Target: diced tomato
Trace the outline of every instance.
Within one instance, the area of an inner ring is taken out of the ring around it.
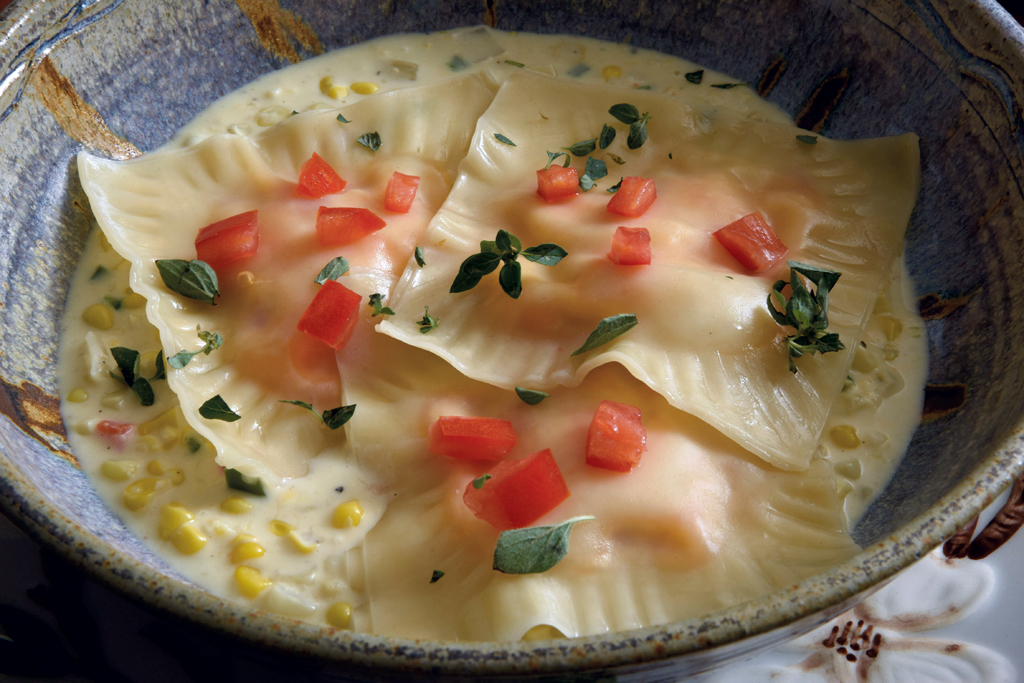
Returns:
[[[653,179],[645,179],[641,177],[625,177],[622,181],[620,188],[612,197],[607,206],[608,212],[629,217],[640,217],[649,209],[657,197],[655,184]]]
[[[329,194],[334,194],[343,191],[347,184],[327,162],[314,152],[309,160],[304,163],[300,170],[296,191],[297,195],[315,198],[320,198]]]
[[[610,401],[602,401],[595,413],[589,428],[586,449],[586,461],[588,465],[621,472],[630,472],[639,462],[643,453],[646,449],[646,432],[641,422],[641,410],[632,406]]]
[[[564,168],[560,166],[553,166],[549,168],[537,171],[538,188],[537,193],[548,202],[553,202],[569,198],[578,195],[579,176],[575,168]]]
[[[462,459],[499,460],[505,457],[517,443],[517,437],[510,421],[495,418],[442,416],[429,427],[428,450],[433,453]]]
[[[762,272],[781,259],[788,253],[788,249],[759,212],[754,212],[716,231],[714,235],[720,244],[746,269],[755,273]]]
[[[398,172],[394,172],[386,187],[385,198],[385,206],[386,210],[398,213],[408,213],[415,198],[420,180],[418,176],[406,175]]]
[[[350,244],[369,234],[386,227],[385,221],[369,210],[364,208],[331,208],[321,206],[317,214],[316,229],[320,243],[325,246]]]
[[[549,448],[518,460],[502,461],[489,472],[492,476],[478,489],[471,483],[467,483],[463,499],[476,516],[488,522],[498,530],[504,530],[528,526],[552,510],[569,497],[569,489]]]
[[[108,420],[103,420],[96,425],[95,432],[98,438],[99,438],[110,447],[121,453],[128,443],[134,437],[135,425],[128,423],[120,423]]]
[[[362,297],[334,280],[326,280],[323,284],[302,316],[297,326],[298,330],[324,342],[335,349],[342,349],[348,341],[359,318],[358,311]]]
[[[611,246],[611,250],[608,256],[611,261],[617,265],[650,265],[651,259],[650,234],[646,228],[634,228],[619,226],[614,234]]]
[[[257,211],[253,210],[227,218],[209,225],[201,229],[196,237],[195,244],[198,259],[207,263],[215,269],[239,259],[254,256],[259,249],[260,237],[257,222]]]

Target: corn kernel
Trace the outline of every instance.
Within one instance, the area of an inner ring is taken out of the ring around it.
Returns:
[[[269,127],[287,118],[291,115],[291,111],[275,104],[260,110],[255,117],[256,123],[261,127]]]
[[[357,94],[368,95],[375,93],[379,90],[379,86],[370,82],[359,82],[351,84],[350,89]]]
[[[882,294],[876,300],[873,310],[873,314],[885,314],[891,312],[891,307],[886,295]]]
[[[82,315],[82,319],[86,324],[103,331],[110,330],[114,322],[114,315],[112,310],[108,307],[102,304],[93,304],[85,309]]]
[[[858,345],[855,352],[852,367],[855,370],[862,373],[868,373],[877,368],[877,361],[873,354],[865,348]]]
[[[336,628],[344,629],[348,628],[351,622],[352,606],[346,602],[338,602],[333,604],[327,609],[325,617],[328,624]]]
[[[347,96],[349,91],[345,86],[335,85],[326,93],[330,98],[335,99],[341,99]]]
[[[294,529],[293,526],[280,520],[272,520],[269,525],[272,532],[277,536],[284,536]]]
[[[183,420],[183,416],[179,407],[176,406],[165,411],[153,419],[138,425],[138,431],[140,435],[147,435],[158,431],[164,427],[169,426],[175,428],[179,427]]]
[[[840,500],[844,498],[848,495],[853,492],[854,489],[851,483],[847,481],[843,481],[837,488],[837,496]]]
[[[138,309],[145,306],[147,300],[140,294],[132,292],[125,297],[122,303],[122,306],[127,309]]]
[[[93,433],[93,429],[90,425],[89,421],[84,420],[74,423],[73,428],[76,433],[83,436],[88,436]]]
[[[98,242],[100,247],[102,251],[106,252],[110,252],[114,249],[105,235],[102,231],[98,231]]]
[[[186,523],[194,520],[194,516],[185,508],[179,503],[173,502],[163,505],[160,511],[160,522],[158,528],[158,533],[161,539],[168,540],[174,532]]]
[[[234,546],[242,543],[253,542],[257,542],[258,539],[254,536],[250,534],[240,533],[231,541],[231,545]]]
[[[135,511],[139,510],[149,503],[149,502],[158,491],[168,484],[165,480],[151,477],[138,480],[126,487],[122,495],[123,504],[130,510]]]
[[[242,285],[249,286],[255,284],[256,280],[255,276],[252,272],[248,271],[242,271],[238,273],[237,278],[238,283]]]
[[[333,521],[333,526],[339,529],[358,526],[363,516],[363,510],[358,501],[349,501],[339,505],[334,512]]]
[[[840,448],[845,449],[855,449],[861,445],[861,441],[857,434],[855,427],[848,425],[839,425],[830,429],[830,437],[835,444]]]
[[[264,547],[253,541],[247,541],[236,546],[231,550],[230,559],[232,563],[237,564],[252,559],[258,558],[264,555]]]
[[[836,473],[849,479],[858,479],[862,474],[862,465],[860,461],[855,459],[850,459],[837,464],[834,469]]]
[[[900,319],[889,316],[881,318],[881,323],[882,329],[888,341],[893,342],[899,338],[903,331],[903,325]]]
[[[130,389],[122,389],[103,396],[100,401],[102,407],[114,410],[120,410],[122,407]]]
[[[153,435],[148,435],[139,438],[136,442],[136,449],[145,452],[154,452],[161,449],[161,443]]]
[[[173,486],[178,486],[184,483],[185,477],[183,470],[179,468],[172,468],[165,470],[165,472],[167,478]]]
[[[294,531],[289,532],[287,536],[292,545],[300,552],[304,554],[312,553],[317,548],[317,543],[308,543],[299,536],[297,532],[293,530]]]
[[[538,624],[527,631],[522,637],[521,641],[535,641],[559,639],[566,637],[560,630],[552,626],[545,624]]]
[[[101,466],[101,472],[107,478],[114,481],[125,481],[131,478],[135,473],[138,467],[138,463],[128,460],[107,460]]]
[[[148,473],[154,476],[158,476],[163,475],[165,471],[161,463],[157,460],[153,460],[148,463],[146,469]]]
[[[70,402],[80,403],[85,401],[88,399],[88,395],[86,391],[80,388],[75,388],[68,394],[67,399]]]
[[[260,592],[273,584],[272,581],[262,576],[259,571],[251,567],[242,565],[237,568],[234,575],[237,586],[243,595],[250,598],[255,598]]]
[[[327,95],[332,87],[334,87],[334,83],[332,77],[326,76],[320,80],[319,85],[319,89],[323,94]]]
[[[151,377],[156,374],[156,359],[159,351],[153,350],[142,353],[140,357],[140,370],[143,376]]]
[[[243,514],[250,511],[252,508],[252,503],[238,496],[230,496],[221,502],[220,507],[221,510],[230,514]]]
[[[194,523],[187,523],[176,530],[171,536],[170,540],[177,550],[183,554],[189,555],[194,554],[203,548],[207,542],[207,538]]]
[[[886,361],[891,362],[897,359],[900,354],[899,347],[894,344],[890,343],[891,344],[886,344],[883,350],[883,355]]]
[[[622,76],[622,71],[620,67],[612,65],[604,67],[602,71],[602,75],[607,82],[614,78],[618,78]]]

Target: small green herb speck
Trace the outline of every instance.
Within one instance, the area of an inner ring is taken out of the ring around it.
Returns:
[[[606,192],[613,194],[617,192],[621,187],[622,181],[623,183],[624,178],[620,178],[619,182],[613,186],[607,189]]]
[[[715,84],[711,85],[712,88],[725,89],[731,89],[737,87],[749,85],[750,84],[743,82],[745,83],[731,83]]]
[[[339,256],[331,260],[319,273],[314,280],[315,283],[321,285],[328,280],[333,280],[343,275],[349,271],[349,262],[343,257]]]
[[[684,77],[689,82],[693,84],[697,85],[701,84],[704,74],[704,70],[697,70],[697,71],[686,73]]]
[[[504,144],[511,146],[518,146],[514,142],[504,135],[500,133],[495,133],[494,136],[498,141]]]
[[[224,472],[226,483],[228,488],[260,496],[267,496],[260,478],[246,475],[237,470],[230,468],[226,468]]]
[[[203,418],[211,420],[219,420],[227,422],[235,422],[242,417],[233,411],[219,393],[212,398],[208,399],[199,409],[199,413]]]
[[[525,387],[516,386],[515,391],[517,395],[521,400],[529,405],[537,405],[550,396],[550,394],[542,391],[526,389]]]
[[[342,123],[350,123],[351,121],[347,119],[342,115],[338,114],[336,118],[336,120]]]
[[[424,257],[424,253],[422,247],[418,246],[414,249],[414,258],[418,266],[422,269],[426,264]]]
[[[371,133],[366,133],[357,138],[356,142],[370,149],[371,151],[375,152],[380,149],[382,142],[380,135],[376,131]]]
[[[435,583],[442,578],[446,574],[443,571],[434,569],[430,581],[431,584]]]
[[[466,69],[471,65],[463,59],[460,55],[454,55],[452,59],[446,65],[453,71],[460,71]]]
[[[574,78],[578,78],[589,71],[591,67],[583,63],[578,63],[567,70],[567,75]]]
[[[424,316],[415,324],[419,325],[419,330],[421,334],[425,334],[435,329],[439,326],[439,318],[429,315],[429,307],[425,306]]]
[[[578,142],[566,147],[560,148],[567,151],[573,155],[579,157],[585,156],[592,153],[596,149],[597,143],[597,138],[587,140]]]
[[[525,64],[515,61],[511,60],[505,60],[505,63],[518,68],[522,68],[526,65]]]
[[[817,143],[817,137],[808,135],[797,135],[796,139],[801,142],[809,145],[813,145]]]
[[[200,354],[208,355],[213,351],[219,348],[223,345],[223,337],[217,332],[209,332],[201,330],[197,330],[198,337],[204,342],[204,346],[199,351],[193,352],[181,351],[167,359],[167,364],[176,369],[183,369],[196,356]]]
[[[368,304],[372,309],[371,317],[376,317],[379,315],[395,315],[394,311],[390,308],[383,305],[384,294],[380,293],[374,293],[370,295]]]
[[[482,489],[486,482],[494,477],[490,474],[485,474],[473,480],[472,484],[474,489],[478,490]]]
[[[604,124],[600,135],[598,139],[599,141],[598,145],[600,149],[606,149],[615,139],[617,132],[613,127]]]
[[[121,310],[124,299],[115,297],[110,295],[105,295],[104,300],[115,310]]]
[[[96,269],[90,278],[91,280],[95,280],[103,277],[109,273],[108,269],[101,265],[96,267]]]

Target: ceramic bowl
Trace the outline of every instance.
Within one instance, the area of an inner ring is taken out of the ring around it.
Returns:
[[[1024,394],[1024,234],[1015,219],[1024,215],[1021,181],[1024,176],[1024,31],[992,1],[762,0],[686,3],[670,0],[603,2],[580,0],[398,0],[382,3],[249,0],[17,0],[0,14],[0,482],[0,507],[31,535],[123,594],[158,610],[284,656],[293,653],[324,677],[394,679],[430,674],[442,679],[481,675],[672,680],[744,655],[827,620],[929,550],[973,517],[1015,477],[1024,462],[1020,429]],[[745,80],[808,129],[842,139],[916,132],[921,138],[923,188],[907,234],[906,255],[921,298],[931,353],[925,415],[902,466],[852,534],[866,550],[845,565],[762,599],[686,622],[628,632],[546,643],[466,644],[411,642],[351,633],[336,634],[219,599],[180,578],[130,534],[94,493],[69,449],[59,411],[55,365],[59,323],[71,275],[93,222],[73,158],[81,148],[122,159],[159,146],[209,102],[262,74],[319,52],[391,32],[432,30],[480,23],[507,29],[585,34],[678,54]]]

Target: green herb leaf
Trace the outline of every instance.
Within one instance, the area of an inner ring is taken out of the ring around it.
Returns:
[[[749,85],[748,83],[732,83],[714,84],[710,87],[721,89],[731,89],[736,87]]]
[[[230,468],[226,468],[224,473],[226,482],[228,488],[260,496],[267,496],[260,478],[246,475],[237,470]]]
[[[366,133],[357,138],[356,142],[368,148],[374,152],[378,151],[380,149],[382,142],[379,134],[376,131],[371,133]]]
[[[522,253],[527,260],[546,266],[552,266],[556,265],[569,254],[564,249],[558,245],[550,243],[546,243],[525,249]]]
[[[115,310],[121,310],[124,299],[122,298],[118,298],[108,295],[104,296],[104,300]]]
[[[566,150],[575,156],[580,157],[590,154],[596,149],[597,142],[597,138],[587,140],[578,142],[566,147],[562,147],[561,149]]]
[[[353,404],[347,406],[343,406],[323,411],[322,416],[323,422],[332,430],[336,430],[348,422],[354,414],[357,405]]]
[[[319,273],[314,280],[315,283],[321,285],[328,280],[333,280],[343,275],[349,271],[349,262],[343,257],[339,256],[331,260]]]
[[[207,400],[199,409],[199,414],[206,419],[213,420],[219,420],[227,422],[233,422],[241,419],[241,416],[234,412],[221,396],[222,395],[218,394],[212,398]]]
[[[369,301],[368,305],[373,309],[371,317],[375,317],[379,315],[395,315],[394,311],[388,307],[383,306],[383,301],[384,295],[380,293],[374,293],[369,296]]]
[[[692,72],[686,73],[684,76],[687,81],[693,84],[697,85],[701,84],[704,73],[704,69]]]
[[[518,237],[501,228],[496,235],[494,243],[494,248],[499,255],[509,255],[514,258],[522,249],[522,244]]]
[[[142,377],[137,377],[131,387],[132,392],[139,398],[142,406],[149,406],[153,405],[155,398],[154,392],[148,380]]]
[[[425,267],[426,263],[424,259],[424,253],[422,247],[418,246],[414,250],[414,258],[417,264],[420,268]]]
[[[794,261],[786,261],[790,268],[790,281],[779,280],[773,286],[767,301],[770,314],[779,325],[791,327],[797,332],[786,339],[790,372],[798,372],[794,360],[806,354],[836,352],[845,348],[837,334],[824,332],[828,326],[828,300],[830,290],[834,287],[841,275],[837,272]],[[816,286],[813,292],[808,289],[800,276],[804,277]],[[788,285],[791,291],[789,300],[781,292]]]
[[[596,519],[592,516],[580,516],[556,525],[523,528],[504,531],[500,534],[494,551],[493,568],[503,573],[519,575],[544,572],[556,566],[567,554],[571,529],[576,523]]]
[[[499,283],[505,293],[514,299],[518,299],[522,292],[522,288],[521,265],[516,260],[510,260],[504,264],[499,273]]]
[[[551,395],[548,393],[536,390],[532,390],[517,386],[515,386],[515,392],[521,400],[529,405],[537,405]]]
[[[209,332],[198,329],[198,336],[204,343],[204,347],[198,351],[194,352],[181,351],[168,359],[168,363],[172,368],[179,369],[184,368],[197,355],[201,354],[208,355],[214,350],[220,348],[223,344],[223,337],[217,332]]]
[[[574,78],[578,78],[590,70],[591,67],[583,63],[578,63],[567,70],[567,75]]]
[[[607,176],[607,166],[605,162],[590,156],[587,160],[585,167],[585,175],[595,181]]]
[[[579,178],[578,186],[584,193],[595,187],[595,182],[587,175],[585,174]]]
[[[342,123],[350,123],[351,121],[347,119],[342,115],[338,114],[336,118],[336,120]]]
[[[439,318],[429,315],[429,307],[425,306],[425,312],[423,318],[416,322],[420,327],[420,333],[425,334],[435,329],[439,326]]]
[[[627,138],[627,147],[632,150],[640,148],[647,140],[647,123],[648,119],[646,113],[644,117],[630,125],[629,134]]]
[[[813,145],[817,143],[817,137],[809,135],[797,135],[796,139],[801,142],[809,145]]]
[[[650,84],[646,84],[644,85],[639,85],[633,86],[636,88],[634,89],[643,90],[651,90],[652,86]]]
[[[158,352],[155,362],[155,374],[152,380],[166,380],[166,371],[163,351],[161,348]]]
[[[188,450],[190,454],[194,454],[198,452],[202,447],[202,443],[195,437],[190,436],[185,439],[185,445]]]
[[[618,155],[611,153],[605,153],[602,157],[609,158],[613,161],[619,165],[623,165],[627,162]]]
[[[635,106],[627,103],[615,104],[609,109],[608,113],[621,122],[627,124],[631,124],[640,119],[640,112]]]
[[[125,347],[113,347],[110,350],[125,383],[131,388],[140,373],[140,356],[139,352]]]
[[[431,584],[435,583],[445,575],[445,572],[434,569],[430,581]]]
[[[214,297],[220,294],[216,272],[206,263],[200,260],[187,261],[179,259],[162,259],[155,262],[164,284],[173,291],[186,297],[206,303],[214,304]]]
[[[450,289],[450,293],[458,293],[466,291],[476,286],[482,277],[494,271],[501,261],[501,256],[493,251],[488,251],[472,255],[464,260],[456,277]]]
[[[521,239],[503,229],[498,231],[494,241],[484,240],[480,242],[480,253],[472,255],[464,260],[449,291],[453,293],[459,293],[474,288],[484,276],[494,271],[500,262],[504,264],[499,274],[499,283],[503,290],[512,298],[518,298],[522,292],[521,266],[516,260],[521,253],[530,261],[549,266],[555,265],[568,254],[563,249],[555,244],[542,244],[523,250]]]
[[[613,194],[617,192],[621,187],[622,181],[623,183],[624,178],[620,178],[619,182],[606,190],[607,193]]]
[[[605,149],[614,141],[617,131],[612,127],[604,124],[600,135],[598,139],[599,140],[598,145],[600,149]]]
[[[668,157],[671,161],[673,159],[673,155],[672,152],[669,152]]]
[[[554,153],[546,150],[548,157],[548,161],[546,165],[544,171],[550,168],[554,161],[560,157],[564,156],[565,160],[563,167],[568,168],[571,162],[571,158],[569,154],[565,152]]]
[[[514,142],[504,135],[499,133],[495,133],[494,136],[498,141],[504,144],[511,146],[518,146]]]
[[[505,60],[505,63],[511,65],[515,67],[522,68],[526,65],[525,64],[515,61],[509,60]]]
[[[478,490],[482,489],[486,482],[494,476],[490,474],[485,474],[473,480],[472,483],[474,489]]]
[[[454,55],[452,59],[446,64],[451,70],[457,72],[466,69],[471,65],[463,59],[460,55]]]
[[[323,422],[321,415],[314,410],[312,404],[299,400],[280,400],[277,402],[299,406],[312,414],[318,421]]]
[[[90,280],[96,280],[101,278],[107,275],[110,271],[104,266],[100,265],[96,269],[90,278]]]
[[[606,344],[639,324],[635,314],[619,314],[606,318],[599,322],[582,346],[570,355],[576,356]]]

